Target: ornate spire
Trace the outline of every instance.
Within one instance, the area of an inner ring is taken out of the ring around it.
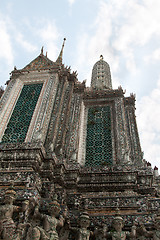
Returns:
[[[61,64],[62,64],[62,59],[64,46],[66,39],[65,37],[62,45],[62,48],[58,57],[56,61],[56,63]]]
[[[100,60],[94,64],[96,65],[93,66],[91,82],[91,86],[93,89],[102,90],[108,89],[112,89],[112,84],[111,77],[110,68],[108,63],[104,61],[103,56],[104,55],[100,55]]]

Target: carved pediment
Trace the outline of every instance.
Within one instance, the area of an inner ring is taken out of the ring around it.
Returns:
[[[58,63],[57,65],[56,63],[52,61],[47,57],[42,54],[41,54],[26,66],[21,70],[23,71],[27,71],[38,70],[42,70],[58,67]]]

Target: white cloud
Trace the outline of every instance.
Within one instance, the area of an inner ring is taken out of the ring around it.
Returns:
[[[16,41],[24,48],[29,52],[32,52],[37,50],[37,47],[34,45],[30,43],[26,40],[25,40],[23,35],[19,32],[19,34],[17,31],[16,37]]]
[[[160,37],[160,27],[159,23],[160,21],[160,17],[158,9],[160,8],[160,1],[155,0],[151,1],[150,0],[146,0],[142,2],[132,0],[130,1],[123,1],[123,10],[122,8],[123,13],[117,12],[116,16],[119,20],[120,24],[116,31],[116,37],[113,43],[113,47],[117,50],[122,53],[123,57],[125,58],[127,69],[131,71],[136,73],[138,67],[136,61],[136,56],[138,53],[134,51],[136,47],[143,47],[146,45],[145,51],[149,53],[149,46],[147,49],[147,44],[151,43],[152,39],[156,37]],[[154,58],[159,57],[159,52],[155,52]],[[132,63],[128,65],[128,62]],[[113,2],[117,2],[116,0]],[[124,19],[124,24],[123,22]]]
[[[68,0],[69,4],[72,6],[74,4],[75,0]]]
[[[127,2],[129,1],[124,2],[123,10],[123,14],[121,12],[121,15],[118,11],[116,17],[118,17],[120,22],[122,23],[116,30],[116,37],[113,43],[113,47],[120,52],[121,52],[126,62],[126,66],[128,70],[132,71],[133,73],[137,71],[137,65],[135,59],[135,55],[138,54],[134,52],[135,47],[138,46],[143,46],[149,42],[153,36],[155,33],[155,35],[160,34],[160,29],[159,24],[157,24],[160,19],[159,15],[155,16],[155,14],[153,10],[154,9],[149,6],[149,1],[144,1],[143,5],[138,3],[138,1],[132,1],[134,0]],[[124,19],[124,24],[123,22]]]
[[[123,64],[128,72],[136,75],[139,70],[139,66],[137,60],[137,55],[139,59],[139,53],[134,49],[138,48],[145,47],[145,51],[149,52],[150,48],[146,44],[153,44],[154,37],[160,37],[160,15],[158,9],[160,9],[160,0],[146,0],[142,1],[134,0],[123,0],[119,1],[119,0],[106,1],[102,0],[99,4],[99,8],[97,12],[96,19],[88,29],[84,25],[83,30],[80,31],[79,36],[78,64],[81,70],[83,67],[84,60],[87,59],[88,63],[88,68],[91,61],[92,61],[92,66],[98,58],[100,54],[104,54],[104,59],[109,62],[112,71],[115,76],[120,69],[120,65],[123,60]],[[160,53],[156,51],[153,57],[159,59]],[[89,63],[88,59],[92,59]]]
[[[9,32],[7,28],[7,22],[3,20],[0,19],[0,58],[5,59],[8,65],[12,66],[13,64],[13,53],[11,39]]]
[[[160,60],[160,48],[157,48],[157,49],[153,51],[150,55],[145,56],[144,59],[145,62],[150,64],[151,61],[155,61],[155,62]]]
[[[159,157],[160,149],[160,143],[159,145],[160,139],[160,113],[159,109],[160,103],[160,78],[157,85],[157,87],[150,94],[149,96],[145,96],[141,98],[141,99],[137,104],[137,116],[138,128],[140,133],[140,137],[142,144],[142,146],[145,150],[145,155],[144,155],[147,161],[152,162],[153,168],[155,164],[160,170],[160,155]]]
[[[83,28],[80,32],[79,34],[77,52],[78,50],[78,59],[77,64],[79,67],[79,72],[83,72],[84,70],[84,61],[86,64],[86,69],[88,66],[88,69],[92,69],[94,63],[99,60],[100,55],[103,54],[104,58],[106,61],[110,61],[110,65],[112,65],[112,69],[113,71],[118,69],[119,65],[118,64],[118,56],[114,55],[113,49],[110,44],[110,39],[112,35],[112,20],[113,14],[112,7],[106,4],[104,3],[106,2],[101,1],[100,4],[98,13],[95,20],[90,27],[89,31]],[[93,30],[95,30],[94,31],[93,35],[88,32],[91,31]],[[89,83],[91,77],[91,71],[90,74],[88,82]]]
[[[60,34],[54,22],[47,21],[43,21],[41,25],[42,26],[37,32],[37,33],[40,37],[45,46],[43,46],[47,49],[48,55],[52,60],[53,60],[57,58],[58,51],[60,51],[60,48],[57,48],[57,41],[59,38]]]

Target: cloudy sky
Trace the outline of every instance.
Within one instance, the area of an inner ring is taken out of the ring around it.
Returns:
[[[89,86],[91,77],[91,73],[94,63],[98,60],[100,55],[103,54],[104,58],[110,65],[112,75],[113,87],[117,88],[120,84],[125,91],[126,88],[126,96],[129,96],[132,92],[136,94],[136,113],[138,126],[142,148],[144,152],[144,157],[147,161],[151,162],[153,167],[156,165],[160,168],[160,68],[160,0],[57,0],[0,0],[0,85],[4,86],[5,82],[9,79],[9,74],[15,66],[19,69],[22,68],[39,55],[41,47],[44,46],[44,51],[48,51],[48,57],[54,61],[58,56],[64,36],[67,38],[64,51],[64,56],[63,60],[66,65],[71,66],[72,70],[77,70],[79,82],[87,78],[87,85]]]

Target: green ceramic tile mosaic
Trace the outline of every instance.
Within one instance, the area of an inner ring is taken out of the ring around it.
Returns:
[[[87,129],[86,148],[86,160],[85,165],[87,166],[112,165],[112,147],[111,126],[111,119],[110,106],[106,106],[102,107],[95,107],[89,108],[88,113]]]
[[[33,113],[43,85],[44,84],[31,84],[29,85],[24,85],[20,95],[17,102],[10,119],[2,139],[2,142],[9,143],[20,142],[24,142]]]

